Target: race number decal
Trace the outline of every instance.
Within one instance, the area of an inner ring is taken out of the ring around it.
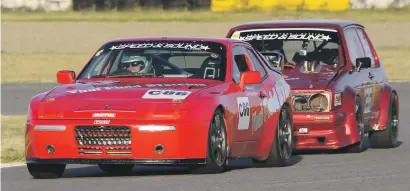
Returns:
[[[373,91],[372,87],[366,87],[365,90],[365,104],[364,113],[368,113],[371,112],[371,108],[373,100],[372,101],[373,95]]]
[[[151,89],[153,90],[149,90],[144,94],[142,98],[147,99],[184,99],[192,92],[188,91],[172,90],[163,90]]]
[[[239,120],[238,125],[238,130],[245,130],[249,128],[250,118],[250,105],[248,97],[239,97],[237,98],[238,110],[238,116]]]

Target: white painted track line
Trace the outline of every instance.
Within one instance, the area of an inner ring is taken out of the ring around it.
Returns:
[[[23,163],[15,163],[9,164],[5,163],[7,164],[0,164],[0,168],[6,168],[15,167],[24,166],[27,164]]]

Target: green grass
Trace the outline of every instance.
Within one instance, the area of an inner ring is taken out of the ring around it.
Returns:
[[[410,22],[410,8],[396,10],[351,10],[334,12],[328,11],[300,11],[284,10],[260,11],[252,11],[230,12],[225,13],[221,12],[216,13],[209,11],[172,11],[150,10],[142,10],[136,9],[133,11],[106,11],[102,12],[90,11],[75,12],[71,11],[57,12],[27,12],[19,11],[2,13],[2,22],[17,22],[21,21],[28,22],[51,22],[74,21],[78,22],[82,21],[99,22],[128,22],[135,21],[158,22],[242,22],[260,20],[291,19],[343,19],[354,20],[363,23],[388,22]]]
[[[70,54],[48,53],[2,53],[2,83],[9,82],[21,83],[28,82],[38,83],[51,82],[56,82],[56,72],[63,69],[72,70],[78,73],[83,67],[89,59],[90,55],[84,54]],[[380,48],[378,52],[384,64],[389,80],[410,80],[410,62],[407,61],[410,60],[410,48]]]
[[[25,122],[26,116],[1,116],[1,146],[2,150],[1,163],[20,163],[25,161],[25,149],[24,142],[25,126]]]

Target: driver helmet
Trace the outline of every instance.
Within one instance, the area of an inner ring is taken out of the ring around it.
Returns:
[[[152,60],[150,56],[144,55],[139,55],[141,54],[135,55],[130,55],[124,54],[121,59],[120,62],[120,68],[122,68],[126,69],[130,67],[136,67],[139,65],[141,65],[139,69],[138,73],[147,73],[151,72],[152,66]]]
[[[281,40],[271,40],[273,41],[266,42],[264,50],[266,50],[261,53],[278,53],[282,54],[280,56],[282,57],[278,58],[279,54],[277,56],[275,55],[265,55],[265,58],[269,60],[270,61],[279,60],[284,62],[287,63],[287,62],[285,54],[283,47],[284,46],[284,42]]]

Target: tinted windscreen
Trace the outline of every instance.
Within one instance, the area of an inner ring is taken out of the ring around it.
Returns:
[[[80,77],[88,78],[105,77],[150,77],[171,78],[175,77],[182,78],[196,78],[220,80],[224,80],[225,76],[226,60],[226,48],[222,44],[211,42],[179,41],[159,41],[155,42],[151,41],[145,41],[143,42],[127,42],[107,44],[98,51],[87,66],[86,70]]]
[[[339,64],[339,59],[338,50],[340,47],[340,40],[339,35],[336,30],[330,29],[325,29],[289,28],[278,28],[276,29],[253,29],[234,32],[231,38],[238,39],[248,42],[255,48],[263,54],[271,52],[279,52],[284,55],[285,63],[290,64],[298,64],[302,61],[316,61],[321,63],[319,64],[328,65]]]

